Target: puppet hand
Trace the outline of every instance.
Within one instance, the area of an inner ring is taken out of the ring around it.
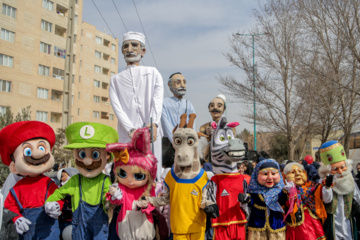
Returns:
[[[48,202],[46,203],[45,204],[45,212],[51,217],[55,219],[56,219],[61,215],[60,206],[58,202]]]
[[[17,233],[22,235],[24,233],[28,231],[29,230],[29,226],[31,223],[29,220],[23,217],[18,218],[15,222],[15,225]]]
[[[114,184],[109,187],[109,191],[110,195],[114,196],[115,192],[118,190],[119,190],[118,184],[116,183]]]
[[[249,202],[251,199],[249,195],[244,193],[239,193],[238,196],[238,200],[241,204],[245,204]]]
[[[205,131],[206,135],[208,135],[210,137],[214,131],[214,130],[211,126],[207,126],[209,127],[206,127]]]
[[[136,202],[137,206],[137,207],[142,208],[147,208],[149,203],[149,201],[145,198],[147,197],[143,197],[141,198]]]
[[[155,142],[157,138],[157,126],[154,122],[152,125],[152,134],[153,138],[152,138],[151,142]],[[145,127],[149,128],[151,128],[151,125],[149,124]],[[148,130],[151,131],[150,129]]]
[[[295,187],[295,186],[294,182],[290,181],[289,183],[286,179],[285,181],[285,184],[283,188],[286,192],[289,192],[291,188]]]
[[[123,196],[122,191],[119,189],[117,189],[113,195],[113,198],[118,199],[116,200],[121,200]]]
[[[204,208],[204,211],[206,214],[207,215],[211,218],[215,218],[219,217],[219,206],[218,208],[217,204],[214,204],[210,205]]]
[[[325,182],[325,187],[328,188],[332,187],[332,185],[335,180],[335,176],[331,174],[327,175]]]

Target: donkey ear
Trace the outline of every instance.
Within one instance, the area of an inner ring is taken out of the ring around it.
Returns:
[[[220,119],[219,124],[220,128],[224,128],[226,125],[227,121],[226,117],[222,116]]]
[[[211,124],[211,127],[214,129],[218,128],[217,127],[217,125],[215,121],[214,120]]]
[[[149,153],[150,151],[150,133],[148,128],[139,128],[141,129],[137,129],[134,134],[132,140],[132,144],[133,148],[144,153],[145,155]]]

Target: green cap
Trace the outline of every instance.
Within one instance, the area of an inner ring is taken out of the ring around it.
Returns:
[[[326,142],[320,147],[320,156],[322,161],[324,165],[327,165],[343,161],[347,160],[347,159],[343,146],[338,142],[334,140]]]
[[[118,142],[118,136],[117,132],[113,128],[100,123],[84,122],[77,122],[68,126],[65,131],[66,137],[69,143],[69,144],[63,147],[66,149],[89,148],[90,147],[106,148],[106,144],[110,143],[114,143]]]

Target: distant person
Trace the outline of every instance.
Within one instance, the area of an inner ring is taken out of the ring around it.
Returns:
[[[307,173],[308,177],[309,180],[315,182],[319,182],[317,181],[321,178],[320,177],[315,166],[313,164],[314,161],[312,156],[310,155],[306,155],[308,156],[305,156],[304,160],[307,164],[308,165],[304,166]]]
[[[172,131],[180,122],[180,116],[184,113],[186,113],[188,117],[191,113],[195,113],[195,109],[192,103],[188,100],[184,98],[186,91],[186,80],[182,73],[176,72],[171,74],[168,81],[168,85],[170,90],[173,94],[173,96],[163,100],[163,105],[161,119],[161,125],[163,132],[164,136],[162,140],[163,162],[168,160],[171,166],[174,162],[174,155],[175,151],[172,145],[173,137]],[[195,129],[195,122],[194,127]]]
[[[152,127],[154,146],[154,154],[158,161],[157,178],[160,178],[162,167],[162,161],[161,140],[157,139],[161,132],[160,123],[163,101],[163,80],[161,75],[157,69],[153,67],[144,66],[140,66],[140,61],[146,52],[145,43],[145,37],[142,33],[136,32],[128,32],[123,35],[122,53],[127,64],[127,68],[111,78],[109,90],[110,102],[115,113],[118,119],[118,123],[117,127],[119,138],[119,142],[123,143],[130,142],[135,130],[139,128],[148,127]],[[150,124],[152,118],[153,125]]]

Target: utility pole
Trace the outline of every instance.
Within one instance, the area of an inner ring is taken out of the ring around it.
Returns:
[[[254,40],[255,36],[264,35],[268,35],[268,33],[254,34],[244,34],[236,33],[236,35],[241,36],[250,36],[252,37],[252,41],[253,59],[253,105],[254,111],[253,109],[254,119],[254,148],[255,152],[257,149],[256,144],[257,146],[256,137],[256,91],[255,78],[256,80],[255,73],[255,55]]]
[[[73,52],[74,36],[75,14],[75,0],[69,0],[68,21],[66,41],[66,47],[65,70],[65,76],[63,90],[63,98],[62,121],[62,128],[66,128],[67,126],[71,124],[71,106],[72,90],[73,62],[74,56]]]

